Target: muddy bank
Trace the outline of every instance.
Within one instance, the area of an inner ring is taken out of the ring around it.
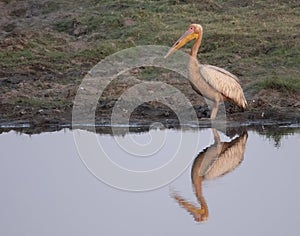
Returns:
[[[31,81],[27,83],[18,81],[14,83],[8,83],[7,80],[14,81],[14,77],[4,80],[2,78],[2,88],[9,90],[0,95],[1,99],[0,106],[0,126],[10,126],[27,124],[31,127],[45,129],[53,127],[71,127],[72,123],[72,112],[73,104],[78,87],[77,85],[52,86],[41,80],[35,80],[35,85],[33,86]],[[278,124],[300,124],[300,104],[295,95],[283,94],[275,90],[262,90],[250,99],[248,97],[248,108],[244,111],[229,102],[225,102],[226,115],[219,114],[219,120],[226,121],[230,124],[245,126],[245,125]],[[114,125],[143,126],[147,127],[156,122],[161,123],[166,127],[170,128],[180,126],[180,122],[175,112],[167,106],[158,102],[153,101],[144,103],[136,107],[130,115],[130,119],[128,124],[112,124]],[[191,103],[193,107],[188,109],[184,108],[185,104],[178,104],[179,112],[187,114],[195,112],[199,123],[199,127],[211,127],[211,121],[209,120],[210,114],[210,110],[203,97],[194,92],[188,82],[183,80],[168,79],[164,76],[165,81],[179,89],[187,98]],[[104,96],[100,97],[95,114],[95,125],[105,127],[112,125],[111,120],[112,111],[120,95],[133,85],[135,81],[131,82],[117,82],[110,86],[105,91]],[[36,89],[37,85],[41,89]],[[51,93],[51,96],[46,94]],[[112,96],[105,96],[108,94]]]
[[[128,132],[145,132],[161,123],[160,128],[193,128],[197,127],[202,128],[207,128],[211,127],[235,129],[239,128],[244,129],[252,129],[256,130],[262,127],[273,127],[273,129],[277,127],[299,127],[300,123],[300,115],[296,112],[276,111],[272,109],[255,110],[231,113],[229,108],[227,108],[228,112],[225,120],[221,119],[213,121],[209,119],[210,112],[208,107],[195,107],[198,118],[198,123],[194,121],[184,123],[180,123],[175,113],[171,110],[165,107],[152,107],[148,104],[140,106],[137,110],[132,113],[129,123],[125,124],[111,122],[111,109],[97,109],[95,121],[95,128],[98,133],[105,133],[112,134],[112,125],[115,132],[117,129],[121,135]],[[56,111],[49,109],[42,108],[38,109],[27,108],[27,109],[7,107],[13,118],[0,120],[0,132],[6,132],[13,130],[33,134],[44,132],[50,132],[60,130],[65,128],[69,128],[93,130],[93,124],[80,123],[78,124],[72,124],[72,110]]]

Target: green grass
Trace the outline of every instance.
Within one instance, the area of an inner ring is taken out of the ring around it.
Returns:
[[[36,33],[28,37],[29,44],[23,49],[8,51],[5,46],[0,48],[0,66],[13,72],[16,67],[20,70],[36,64],[42,64],[59,73],[64,73],[73,66],[70,61],[75,60],[85,63],[93,64],[120,50],[138,45],[160,45],[171,46],[186,29],[190,23],[201,23],[204,29],[204,35],[198,59],[203,63],[207,63],[223,67],[238,75],[242,81],[248,81],[257,82],[259,88],[274,88],[280,91],[297,91],[299,84],[296,80],[299,74],[300,52],[299,21],[300,7],[297,1],[279,0],[275,1],[271,0],[246,1],[231,0],[227,1],[221,0],[177,0],[157,1],[135,0],[114,1],[104,0],[100,1],[92,0],[74,1],[55,0],[41,5],[42,16],[52,20],[35,22],[36,28],[28,29]],[[78,36],[73,35],[73,20],[80,22],[80,27],[86,28],[86,33]],[[70,45],[79,42],[85,46],[73,49]],[[288,74],[289,78],[281,79],[282,74]],[[144,70],[143,75],[148,76]],[[40,22],[44,22],[42,26]]]
[[[0,51],[0,66],[4,68],[15,68],[17,64],[18,65],[21,66],[26,64],[26,65],[30,62],[34,60],[34,56],[30,49],[23,49],[25,50],[21,50],[10,52]]]
[[[261,80],[256,83],[256,86],[260,89],[273,89],[279,91],[283,93],[300,93],[300,78],[280,77],[271,77],[273,78],[269,78]]]
[[[71,54],[65,50],[66,46],[66,41],[51,34],[47,33],[45,34],[34,34],[27,38],[25,35],[15,40],[16,42],[13,43],[13,49],[7,50],[0,50],[0,67],[4,68],[8,71],[17,72],[24,70],[24,68],[35,68],[39,65],[43,65],[47,69],[57,71],[63,71],[71,65],[69,65],[70,59],[72,54]]]
[[[72,25],[73,19],[69,18],[68,18],[66,19],[65,19],[55,23],[54,26],[55,29],[59,32],[65,32],[70,33],[68,32],[72,29]]]
[[[59,2],[53,1],[48,1],[50,2],[46,2],[43,6],[42,11],[43,14],[50,14],[48,13],[54,12],[60,9],[62,6]]]
[[[38,98],[34,98],[34,97],[32,98],[18,98],[15,100],[15,104],[18,105],[31,107],[46,108],[62,108],[67,107],[65,106],[70,102],[64,99],[56,100],[46,100]]]

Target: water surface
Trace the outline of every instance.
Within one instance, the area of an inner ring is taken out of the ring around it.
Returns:
[[[220,159],[221,154],[209,157],[208,152],[213,151],[215,141],[211,128],[199,131],[187,130],[190,138],[200,137],[196,156],[190,156],[188,149],[185,156],[192,161],[182,173],[169,184],[152,191],[130,192],[114,188],[100,181],[86,168],[77,151],[71,130],[66,130],[29,136],[11,131],[0,135],[0,184],[1,188],[0,215],[0,235],[147,235],[291,235],[300,235],[299,217],[300,203],[299,170],[300,162],[298,149],[300,136],[298,132],[282,137],[279,141],[253,131],[248,131],[244,141],[244,149],[241,157],[235,159]],[[168,147],[144,159],[134,156],[120,148],[113,142],[114,136],[97,134],[98,141],[103,144],[116,163],[129,169],[140,170],[158,167],[169,160],[168,153],[172,154],[174,147],[173,142],[181,132],[177,130],[158,130],[153,132],[160,136],[165,135]],[[201,210],[201,202],[194,191],[197,187],[206,204],[207,216],[206,222],[198,223],[196,208]],[[246,134],[241,133],[230,138],[218,131],[222,148],[230,146],[232,141]],[[149,133],[119,136],[123,140],[134,137],[137,142],[147,144],[149,140]],[[191,178],[195,159],[200,161],[201,171],[197,172],[201,179],[197,177],[198,185],[194,188]],[[232,160],[231,167],[221,171],[216,162]],[[232,158],[237,157],[236,152],[232,151]],[[205,153],[205,157],[199,156]],[[213,168],[218,170],[211,172]]]

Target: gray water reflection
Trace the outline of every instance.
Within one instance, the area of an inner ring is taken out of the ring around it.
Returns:
[[[299,199],[300,195],[299,181],[300,175],[298,168],[300,164],[298,149],[300,134],[296,132],[292,135],[281,137],[280,147],[275,147],[273,142],[261,132],[249,131],[244,156],[238,160],[231,171],[221,177],[203,182],[201,191],[209,208],[209,219],[203,224],[196,224],[189,214],[179,206],[177,202],[169,195],[175,190],[180,191],[180,195],[189,201],[197,202],[197,198],[191,188],[193,184],[191,180],[192,165],[178,178],[168,186],[149,192],[134,193],[118,190],[110,187],[97,180],[85,167],[78,155],[73,140],[72,131],[68,130],[29,136],[12,132],[0,134],[0,184],[1,188],[0,213],[0,235],[154,235],[219,235],[299,235],[300,229],[298,213],[300,209]],[[200,153],[211,145],[214,141],[211,128],[200,132],[201,137],[205,138],[199,148]],[[221,142],[231,143],[236,139],[246,139],[245,133],[229,138],[219,132]],[[98,137],[109,145],[109,140],[113,137],[107,135]],[[197,156],[195,163],[202,158]]]
[[[177,202],[190,213],[194,216],[195,221],[200,222],[208,220],[209,213],[208,206],[205,199],[203,195],[202,186],[202,182],[205,180],[210,180],[215,179],[228,173],[232,171],[244,160],[244,155],[248,134],[246,130],[239,136],[227,142],[222,142],[218,133],[216,129],[213,128],[212,130],[214,138],[214,143],[210,146],[201,151],[195,159],[192,166],[191,171],[191,177],[196,197],[201,207],[197,207],[194,203],[188,201],[181,197],[178,193],[174,192],[172,195]]]

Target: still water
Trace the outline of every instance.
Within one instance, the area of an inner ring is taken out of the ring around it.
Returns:
[[[187,139],[193,144],[193,140],[199,140],[194,148],[187,148],[182,156],[188,163],[169,180],[162,179],[163,183],[152,191],[141,191],[135,192],[123,190],[110,186],[110,182],[101,180],[101,176],[81,157],[74,141],[74,131],[66,129],[61,131],[29,135],[12,131],[0,134],[0,184],[1,188],[0,215],[0,235],[155,235],[284,235],[295,236],[300,234],[299,214],[300,208],[300,173],[299,168],[300,164],[299,151],[300,132],[294,129],[287,135],[263,135],[251,130],[241,132],[229,138],[221,132],[213,129],[193,130],[155,130],[147,133],[127,134],[116,136],[96,134],[97,142],[114,163],[136,173],[142,173],[148,169],[157,170],[166,163],[170,163],[179,152],[174,151],[180,146],[179,137]],[[146,148],[148,144],[161,138],[158,150],[147,150],[150,154],[142,156],[123,147],[129,139]]]

